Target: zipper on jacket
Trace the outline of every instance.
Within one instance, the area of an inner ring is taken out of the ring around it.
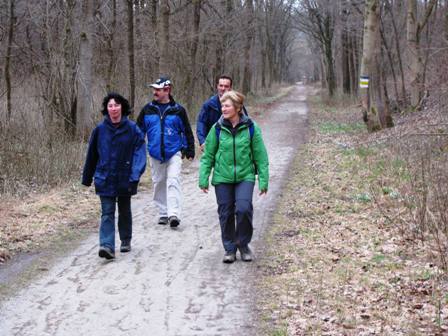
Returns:
[[[160,144],[161,148],[161,155],[162,161],[165,161],[165,157],[164,140],[164,116],[159,114],[160,115],[160,119],[161,135],[161,140]],[[160,109],[159,112],[160,114]]]
[[[166,158],[165,152],[164,135],[164,131],[165,125],[164,120],[167,113],[166,112],[172,108],[172,106],[168,106],[163,113],[164,114],[160,114],[160,110],[157,106],[157,108],[159,112],[161,127],[161,155],[162,161],[165,161],[165,156]]]
[[[236,168],[237,170],[236,153],[236,146],[235,135],[232,131],[233,141],[233,147],[234,163],[234,181],[236,184],[237,180],[237,175]]]

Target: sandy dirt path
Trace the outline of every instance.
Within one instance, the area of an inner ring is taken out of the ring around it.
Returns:
[[[254,296],[251,284],[255,281],[257,262],[244,263],[239,260],[231,265],[221,263],[223,251],[213,188],[209,194],[202,193],[197,186],[198,168],[199,163],[196,159],[193,163],[185,165],[183,171],[184,210],[181,224],[177,230],[156,224],[157,214],[150,193],[143,193],[133,198],[134,232],[132,253],[125,254],[117,253],[115,262],[107,262],[97,257],[98,235],[92,235],[73,251],[60,259],[48,272],[16,295],[0,304],[0,336],[77,335],[111,336],[116,335],[151,335],[155,336],[176,335],[255,335]],[[298,145],[304,141],[306,122],[305,88],[299,84],[290,94],[258,118],[269,153],[271,178],[269,194],[262,197],[254,194],[254,237],[251,245],[256,256],[258,251],[262,251],[261,238],[268,224],[290,163]]]

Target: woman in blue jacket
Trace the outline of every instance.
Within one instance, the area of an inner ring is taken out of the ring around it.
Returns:
[[[99,241],[100,245],[99,256],[108,259],[113,259],[115,255],[115,204],[118,203],[118,227],[121,243],[120,252],[127,252],[131,250],[132,227],[131,196],[137,194],[137,186],[146,166],[146,157],[144,135],[135,123],[127,118],[130,113],[129,101],[117,93],[110,93],[103,99],[102,112],[104,119],[92,132],[89,144],[86,160],[83,171],[82,184],[89,187],[94,179],[96,193],[99,195],[101,203],[101,221],[99,233]]]

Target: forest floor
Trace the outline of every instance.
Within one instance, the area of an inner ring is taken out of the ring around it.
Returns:
[[[381,178],[385,164],[380,152],[387,144],[381,138],[394,137],[406,127],[414,131],[421,122],[421,114],[413,117],[394,115],[396,127],[390,131],[368,134],[360,117],[360,107],[355,104],[324,104],[319,96],[309,95],[308,102],[310,107],[309,118],[310,130],[307,144],[298,152],[290,171],[290,176],[276,211],[273,224],[266,235],[266,249],[260,262],[259,303],[261,322],[267,335],[448,335],[448,278],[434,259],[431,247],[402,234],[400,225],[380,208],[390,199],[401,195],[387,187],[387,179],[382,180],[383,195],[377,200],[372,192],[372,182]],[[406,209],[389,209],[398,214],[402,223],[411,220]]]

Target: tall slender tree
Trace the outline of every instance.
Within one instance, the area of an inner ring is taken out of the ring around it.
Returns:
[[[128,51],[129,69],[129,73],[130,103],[131,107],[134,107],[135,99],[135,68],[134,45],[134,0],[127,0],[127,14],[128,36]]]
[[[92,66],[93,58],[93,47],[94,43],[93,39],[94,33],[94,23],[93,19],[94,11],[94,0],[82,0],[82,12],[83,14],[81,22],[79,61],[79,68],[77,86],[77,110],[76,127],[78,134],[84,137],[88,134],[90,127],[90,114],[93,109],[93,96],[92,98],[93,80]]]
[[[169,31],[170,25],[169,26],[170,18],[170,8],[168,0],[161,0],[160,8],[161,12],[159,27],[160,27],[159,34],[160,37],[159,42],[159,69],[160,73],[165,75],[169,74],[170,68],[169,58],[169,54],[170,46],[169,48],[170,38],[170,29]]]
[[[254,9],[252,0],[246,0],[246,4],[245,6],[247,21],[246,26],[247,24],[246,31],[246,39],[244,51],[244,65],[242,85],[242,92],[247,95],[251,90],[251,79],[252,81],[251,63],[252,49],[251,49],[254,36]]]
[[[11,68],[12,48],[14,32],[15,22],[15,10],[14,12],[15,0],[8,0],[8,20],[7,41],[7,45],[6,49],[4,69],[4,73],[6,92],[6,102],[7,116],[7,120],[10,121],[12,113],[12,95],[11,72]]]
[[[411,78],[410,82],[411,86],[411,104],[413,108],[419,108],[425,87],[424,78],[424,63],[421,48],[421,35],[438,0],[429,0],[424,14],[421,20],[418,20],[418,11],[417,0],[408,0],[407,25],[407,40],[410,58],[411,58],[410,72]]]

